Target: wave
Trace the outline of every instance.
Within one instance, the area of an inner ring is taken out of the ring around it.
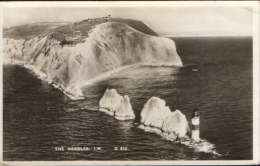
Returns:
[[[142,66],[149,67],[170,67],[177,68],[181,68],[184,66],[180,66],[173,63],[164,63],[154,64],[150,64],[142,63],[141,67]]]
[[[211,143],[205,139],[200,139],[200,141],[198,142],[194,142],[190,137],[186,136],[179,139],[176,139],[172,136],[167,133],[161,131],[163,130],[160,129],[155,127],[147,126],[141,124],[141,125],[138,126],[138,128],[143,130],[146,132],[153,133],[159,135],[164,139],[171,142],[184,145],[195,150],[195,152],[202,152],[215,155],[218,157],[220,157],[223,155],[216,151],[216,149],[215,145]]]
[[[137,67],[141,65],[142,64],[135,64],[131,65],[128,65],[121,67],[118,68],[110,71],[108,72],[106,72],[100,75],[95,77],[95,78],[89,80],[85,83],[82,83],[78,86],[81,87],[85,87],[93,85],[93,84],[107,79],[111,77],[112,75],[122,71],[133,67]]]

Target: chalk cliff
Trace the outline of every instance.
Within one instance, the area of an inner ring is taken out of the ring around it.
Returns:
[[[144,33],[137,30],[127,24],[118,22],[107,22],[96,24],[91,28],[84,26],[80,27],[81,23],[76,24],[78,29],[75,30],[76,26],[69,25],[60,27],[47,33],[40,34],[27,38],[18,37],[14,39],[7,35],[4,39],[4,63],[18,63],[30,68],[43,79],[53,84],[73,99],[78,99],[84,97],[81,89],[89,83],[107,73],[117,71],[128,66],[138,64],[144,64],[157,65],[166,64],[182,66],[182,61],[177,53],[174,41],[170,39]],[[73,28],[73,32],[66,34],[68,27]],[[87,33],[82,31],[86,28]]]
[[[188,122],[185,115],[181,113],[181,111],[180,110],[176,110],[172,112],[168,106],[166,106],[166,102],[163,100],[157,97],[151,97],[145,104],[141,112],[141,125],[138,127],[146,131],[156,133],[163,136],[164,137],[171,140],[174,140],[178,138],[186,137],[189,130],[189,127]]]
[[[99,102],[99,110],[104,112],[115,117],[116,119],[121,120],[126,120],[135,119],[135,115],[131,105],[129,97],[126,95],[122,96],[114,89],[107,89],[102,97]]]

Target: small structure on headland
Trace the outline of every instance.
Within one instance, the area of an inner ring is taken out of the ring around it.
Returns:
[[[77,23],[75,24],[85,23],[95,21],[102,21],[103,20],[108,21],[112,18],[111,14],[106,15],[108,16],[93,18],[88,18],[84,20]]]

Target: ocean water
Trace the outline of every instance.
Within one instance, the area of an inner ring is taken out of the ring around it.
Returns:
[[[159,67],[151,66],[136,66],[122,71],[105,80],[84,88],[85,100],[72,101],[58,90],[40,80],[29,70],[16,65],[4,65],[3,72],[3,160],[16,160],[20,161],[29,160],[217,160],[243,160],[252,159],[252,56],[252,38],[247,37],[241,38],[234,37],[206,38],[175,38],[178,52],[182,59],[185,67],[181,68],[163,66]],[[136,126],[140,118],[140,112],[145,102],[152,96],[156,96],[166,100],[167,105],[173,110],[180,109],[190,121],[193,108],[199,108],[201,115],[201,137],[215,145],[216,149],[223,156],[218,156],[201,152],[197,152],[193,149],[177,143],[168,141],[155,134],[145,132]],[[101,112],[96,111],[98,103],[106,88],[115,88],[119,93],[129,95],[134,110],[137,117],[135,121],[119,121]],[[69,148],[85,147],[84,151]]]

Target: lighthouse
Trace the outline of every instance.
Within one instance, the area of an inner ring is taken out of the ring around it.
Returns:
[[[191,121],[192,128],[191,137],[193,141],[198,142],[200,141],[200,132],[199,128],[200,122],[200,118],[199,114],[198,109],[194,109],[193,114]]]

